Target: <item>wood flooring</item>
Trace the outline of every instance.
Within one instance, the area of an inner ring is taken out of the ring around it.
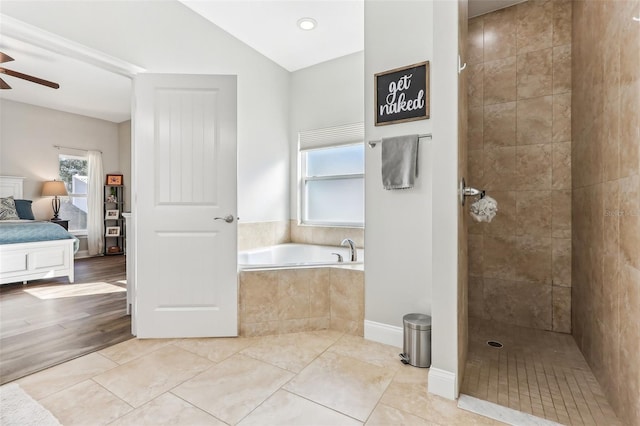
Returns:
[[[19,283],[0,285],[0,385],[35,372],[132,338],[130,317],[126,313],[126,289],[125,256],[105,256],[75,260],[75,284],[69,284],[67,278],[46,279],[30,281],[25,285]]]

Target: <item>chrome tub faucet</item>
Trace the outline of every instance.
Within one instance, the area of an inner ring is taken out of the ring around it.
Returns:
[[[350,258],[351,262],[356,262],[357,260],[357,250],[355,244],[353,240],[346,238],[348,239],[344,239],[341,243],[341,246],[345,246],[347,244],[349,245],[350,253]]]

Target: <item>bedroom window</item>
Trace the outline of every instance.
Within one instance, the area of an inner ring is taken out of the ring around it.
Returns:
[[[301,174],[302,178],[301,203],[301,223],[316,225],[345,226],[364,226],[364,143],[353,144],[306,150],[301,152]]]
[[[86,157],[81,156],[63,155],[59,155],[59,171],[60,179],[64,181],[69,195],[67,199],[61,202],[60,216],[62,219],[69,220],[69,231],[77,235],[87,234],[87,221],[88,205],[87,201],[88,191],[88,161]]]

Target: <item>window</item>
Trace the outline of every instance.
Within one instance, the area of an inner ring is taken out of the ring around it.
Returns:
[[[301,203],[301,221],[306,224],[348,226],[364,226],[364,143],[335,146],[301,151],[301,174],[302,178]]]
[[[88,162],[87,157],[66,155],[59,155],[59,171],[60,179],[64,181],[69,195],[68,199],[61,201],[60,218],[69,220],[69,231],[78,234],[86,234],[87,230],[88,196]]]

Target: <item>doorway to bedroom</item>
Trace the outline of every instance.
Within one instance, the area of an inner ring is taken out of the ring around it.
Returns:
[[[131,338],[131,318],[126,312],[126,287],[125,256],[106,256],[75,260],[75,282],[70,286],[66,278],[45,279],[33,281],[26,285],[19,283],[8,284],[0,286],[0,385],[86,354],[94,352]]]
[[[42,195],[43,181],[66,179],[59,162],[82,157],[89,151],[101,151],[104,173],[118,173],[124,176],[125,195],[123,211],[130,209],[131,171],[131,75],[137,68],[78,44],[8,16],[3,16],[2,35],[2,52],[12,57],[21,70],[47,70],[43,77],[58,82],[61,88],[34,90],[33,83],[11,79],[12,90],[4,90],[1,101],[2,153],[0,167],[4,176],[24,177],[24,193],[20,198],[31,200],[35,219],[47,221],[52,218],[51,199]],[[88,257],[86,192],[76,191],[86,173],[76,164],[67,164],[75,167],[68,178],[77,176],[75,188],[60,212],[60,220],[81,242],[75,262],[75,280],[71,286],[66,278],[47,278],[31,281],[25,286],[20,282],[0,286],[0,384],[131,338],[131,319],[127,314],[125,256]]]

